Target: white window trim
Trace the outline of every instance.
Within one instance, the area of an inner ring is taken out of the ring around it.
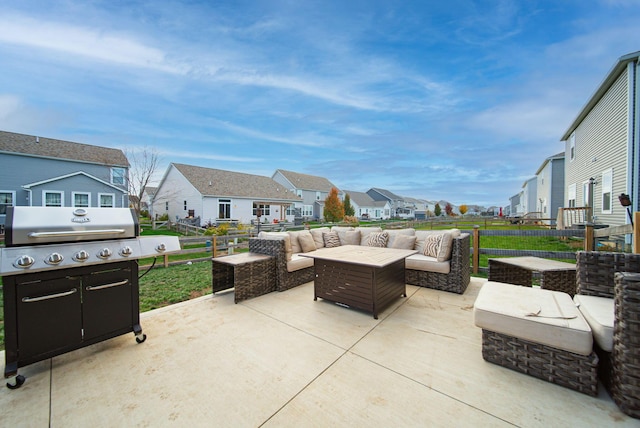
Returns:
[[[60,207],[64,207],[65,206],[64,202],[64,191],[48,190],[43,190],[42,193],[42,205],[43,207],[47,206],[46,203],[46,194],[58,194],[60,195],[61,203]]]
[[[570,162],[574,161],[575,160],[576,150],[576,145],[575,130],[571,135],[569,139],[569,154]]]
[[[71,203],[73,207],[76,207],[76,203],[75,198],[76,195],[86,195],[88,199],[88,207],[91,207],[91,193],[89,192],[72,192],[72,194]]]
[[[126,186],[126,168],[120,167],[112,167],[110,171],[111,178],[111,184],[122,186]],[[122,172],[122,183],[118,183],[114,181],[114,171],[117,170],[121,170]]]
[[[111,196],[112,200],[112,204],[111,208],[115,207],[115,194],[113,193],[98,193],[98,207],[103,208],[109,208],[107,207],[102,207],[101,198],[103,196]]]
[[[601,199],[601,212],[604,214],[612,214],[613,210],[613,194],[612,190],[613,184],[613,171],[611,167],[610,169],[603,171],[601,178],[602,182]],[[610,204],[609,209],[605,210],[604,203],[604,196],[606,193],[610,193],[609,202]],[[606,179],[608,176],[608,184]]]
[[[567,187],[567,203],[568,207],[575,207],[577,200],[576,202],[577,197],[576,193],[577,191],[577,187],[575,183],[572,184]],[[572,206],[571,201],[573,201],[573,205]]]
[[[16,206],[16,195],[15,191],[7,190],[0,190],[0,193],[4,193],[11,194],[12,201],[10,205],[6,205],[9,206]],[[1,213],[0,215],[2,215]]]

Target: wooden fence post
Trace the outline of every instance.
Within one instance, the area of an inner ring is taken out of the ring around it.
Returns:
[[[584,251],[593,251],[594,249],[594,230],[593,223],[587,222],[585,225]]]
[[[633,252],[636,253],[640,253],[640,239],[639,241],[640,235],[640,212],[635,212],[633,218],[634,216],[633,224],[634,222],[633,230],[633,234],[632,238],[633,242]]]
[[[479,270],[480,246],[480,241],[479,226],[474,224],[473,231],[473,273],[477,274]]]

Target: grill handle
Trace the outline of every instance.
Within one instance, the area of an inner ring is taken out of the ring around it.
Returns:
[[[75,236],[100,235],[122,234],[126,232],[124,229],[105,229],[103,230],[96,230],[74,231],[67,231],[45,232],[32,232],[28,234],[29,237],[34,238],[64,237]]]
[[[52,299],[69,296],[77,292],[77,288],[75,288],[68,291],[55,294],[47,295],[39,297],[26,297],[22,298],[22,302],[27,303],[37,302]]]
[[[108,288],[120,286],[127,284],[130,280],[126,279],[125,280],[113,283],[101,285],[99,286],[87,286],[86,289],[88,291],[94,291],[103,289]]]

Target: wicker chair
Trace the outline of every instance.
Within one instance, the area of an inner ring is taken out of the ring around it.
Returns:
[[[612,352],[605,352],[596,344],[594,348],[600,359],[599,377],[620,409],[625,413],[635,418],[640,418],[640,254],[579,251],[577,255],[577,294],[611,298],[615,300],[615,311]]]
[[[285,246],[284,240],[274,239],[265,239],[251,238],[249,241],[249,251],[252,252],[274,256],[276,261],[276,291],[284,291],[314,280],[314,266],[300,269],[290,273],[287,269],[287,264]]]
[[[470,235],[465,233],[454,239],[453,238],[452,255],[450,265],[450,272],[447,274],[417,270],[407,269],[405,270],[406,283],[423,287],[462,294],[466,291],[470,281]]]

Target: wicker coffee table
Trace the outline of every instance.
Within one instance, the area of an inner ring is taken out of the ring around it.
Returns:
[[[513,257],[509,258],[491,258],[488,260],[489,264],[489,273],[488,277],[489,281],[506,283],[532,287],[533,272],[539,272],[541,279],[540,284],[541,288],[546,289],[565,292],[569,294],[573,297],[576,292],[576,265],[569,263],[535,257]]]
[[[213,293],[232,288],[235,288],[234,293],[234,299],[235,303],[275,291],[276,286],[275,263],[275,258],[265,255],[254,253],[241,253],[241,254],[212,258],[212,279]]]
[[[401,296],[406,296],[405,265],[405,258],[417,252],[413,250],[405,250],[352,245],[346,245],[337,247],[321,249],[300,255],[314,258],[315,277],[314,282],[314,300],[320,298],[367,311],[373,314],[374,319],[378,319],[378,314]]]

